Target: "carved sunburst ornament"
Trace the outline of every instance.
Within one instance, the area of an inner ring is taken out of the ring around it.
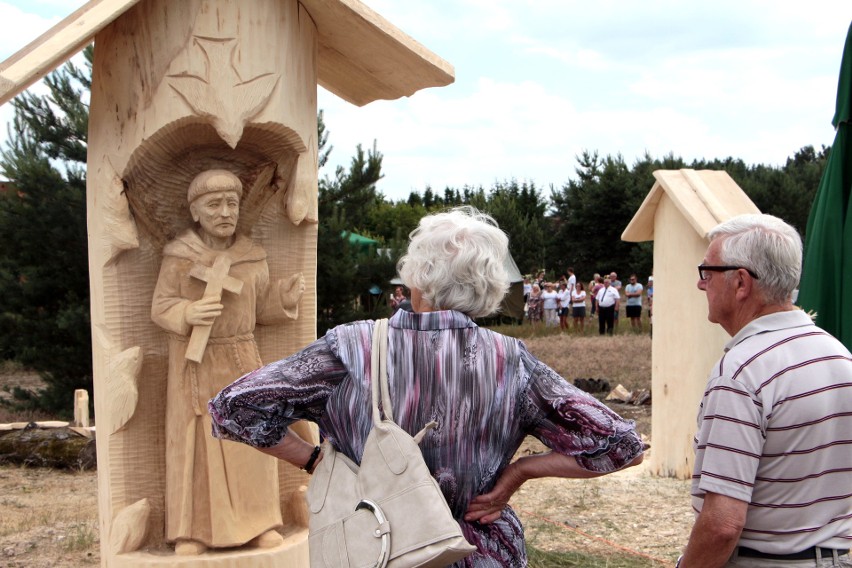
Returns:
[[[246,123],[255,116],[266,106],[279,79],[279,73],[265,73],[244,81],[234,65],[234,53],[238,41],[234,38],[213,38],[194,36],[193,41],[203,53],[206,59],[206,77],[197,76],[187,71],[169,76],[169,84],[186,102],[197,115],[208,119],[221,137],[231,148],[235,148],[240,140]]]

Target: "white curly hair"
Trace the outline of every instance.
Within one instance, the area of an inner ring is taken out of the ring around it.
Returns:
[[[505,264],[508,253],[508,238],[492,217],[468,205],[423,217],[418,226],[411,234],[407,252],[399,261],[397,267],[401,278],[408,288],[416,288],[433,310],[459,310],[471,317],[483,317],[497,312],[510,284]]]

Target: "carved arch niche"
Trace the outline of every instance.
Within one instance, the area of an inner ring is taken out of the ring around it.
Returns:
[[[142,143],[131,157],[122,177],[126,197],[140,237],[158,251],[170,240],[190,225],[191,221],[186,196],[188,185],[196,175],[207,169],[226,169],[237,175],[244,184],[238,231],[250,237],[261,238],[263,230],[259,228],[257,236],[253,233],[267,206],[280,213],[283,207],[281,202],[293,187],[299,156],[307,150],[297,133],[285,126],[274,123],[246,126],[236,147],[232,149],[210,123],[196,118],[186,118],[167,125]]]

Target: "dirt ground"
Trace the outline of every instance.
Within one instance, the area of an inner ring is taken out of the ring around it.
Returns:
[[[523,521],[529,543],[545,551],[582,551],[598,555],[627,554],[659,560],[659,566],[672,565],[686,541],[693,520],[688,498],[688,482],[649,476],[644,465],[602,478],[587,480],[542,479],[529,482],[513,497],[512,504]],[[67,472],[0,465],[0,568],[76,568],[100,565],[97,502],[97,472]],[[538,451],[537,441],[530,439],[521,451]]]
[[[527,482],[510,501],[524,523],[528,543],[543,550],[564,552],[578,550],[603,556],[614,554],[629,554],[659,561],[659,565],[673,565],[686,542],[693,523],[693,514],[689,499],[689,481],[651,476],[648,472],[648,458],[640,466],[599,478],[584,480],[573,480],[549,478]],[[542,448],[537,440],[528,439],[521,451],[535,452]]]
[[[689,501],[689,481],[652,477],[647,472],[648,459],[641,466],[600,478],[588,480],[545,479],[528,482],[514,497],[511,503],[524,523],[529,543],[545,551],[582,551],[599,555],[626,554],[657,560],[661,566],[672,565],[687,540],[693,517]],[[75,568],[100,565],[96,472],[65,472],[0,465],[0,568]],[[532,338],[525,341],[531,351],[572,382],[576,378],[605,378],[614,385],[621,383],[629,390],[650,387],[650,339],[646,336],[617,336],[613,338],[585,337]],[[633,406],[613,402],[611,407],[624,416],[636,420],[638,429],[646,438],[650,436],[651,406]],[[518,454],[536,453],[545,449],[538,441],[528,438]],[[13,379],[0,373],[0,390]]]

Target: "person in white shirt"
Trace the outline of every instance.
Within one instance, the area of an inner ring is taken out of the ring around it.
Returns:
[[[613,271],[610,274],[611,285],[620,295],[622,290],[622,282],[618,278],[617,273]],[[614,313],[614,326],[617,330],[619,322],[619,310],[617,307]],[[619,305],[620,308],[620,302]]]
[[[574,271],[574,267],[568,267],[567,270],[568,275],[567,282],[567,288],[569,292],[574,292],[577,281]]]
[[[582,282],[577,282],[571,294],[572,315],[573,319],[573,326],[576,331],[579,322],[580,333],[584,335],[584,328],[586,313],[586,299],[587,295]]]
[[[541,295],[545,318],[545,325],[548,327],[554,327],[558,325],[557,305],[558,295],[554,288],[553,283],[545,283],[545,289]]]
[[[607,276],[604,280],[604,286],[597,292],[596,299],[598,308],[599,328],[599,335],[607,334],[612,336],[613,332],[615,314],[619,308],[620,300],[620,294],[615,288],[611,286],[611,279]]]
[[[561,279],[558,285],[557,295],[559,322],[560,329],[564,331],[568,329],[568,318],[570,314],[571,306],[571,289],[567,287],[567,282]]]

